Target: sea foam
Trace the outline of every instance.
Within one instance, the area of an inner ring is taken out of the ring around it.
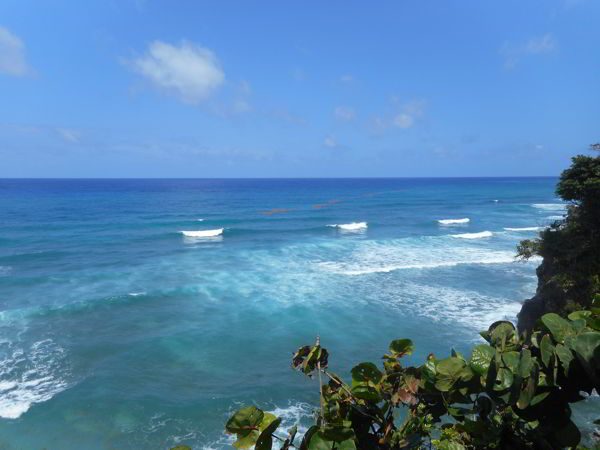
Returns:
[[[458,219],[441,219],[436,221],[441,225],[447,225],[462,224],[469,223],[471,219],[467,218],[462,218]]]
[[[356,276],[405,270],[426,270],[463,265],[507,264],[515,261],[514,250],[497,250],[470,244],[465,241],[456,240],[449,236],[431,236],[419,238],[407,238],[384,241],[368,241],[362,242],[352,251],[334,260],[315,262],[316,266],[321,270],[333,273],[351,276]]]
[[[562,203],[544,203],[542,204],[532,204],[531,206],[537,209],[539,209],[551,211],[556,211],[565,210],[567,209],[567,205]]]
[[[68,387],[64,375],[65,357],[64,350],[49,339],[35,342],[29,349],[20,348],[11,343],[2,343],[8,347],[5,358],[0,361],[0,417],[7,419],[16,419],[29,410],[32,404],[47,401],[55,395]]]
[[[358,231],[362,230],[367,229],[368,225],[367,222],[351,222],[353,223],[343,224],[332,224],[327,226],[332,227],[333,227],[346,231]]]
[[[493,233],[489,231],[482,231],[484,232],[458,234],[450,235],[455,238],[468,239],[479,239],[483,238],[492,237]]]
[[[524,231],[538,231],[542,229],[542,227],[538,227],[534,226],[535,227],[515,227],[517,228],[509,227],[505,227],[504,230],[507,231],[519,232]]]
[[[219,236],[223,234],[224,228],[220,228],[218,229],[208,230],[186,231],[181,231],[182,234],[187,237],[196,238],[202,238],[215,237]]]

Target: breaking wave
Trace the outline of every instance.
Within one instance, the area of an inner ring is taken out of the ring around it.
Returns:
[[[348,231],[358,231],[362,230],[367,229],[368,225],[367,222],[351,222],[353,223],[343,224],[337,224],[327,225],[330,227],[334,227],[341,230]]]
[[[181,231],[181,232],[185,237],[198,238],[202,238],[215,237],[219,236],[223,234],[224,228],[220,228],[218,229],[208,230],[186,231]]]
[[[489,231],[482,231],[484,232],[458,234],[450,235],[455,238],[468,239],[479,239],[483,238],[492,237],[493,233]]]
[[[531,206],[537,209],[539,209],[551,211],[558,211],[565,210],[567,209],[567,205],[563,203],[544,203],[542,204],[532,204]]]
[[[441,225],[447,225],[462,224],[469,223],[471,219],[467,218],[462,218],[458,219],[441,219],[436,221]]]

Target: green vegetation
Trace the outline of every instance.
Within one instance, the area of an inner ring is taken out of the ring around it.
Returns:
[[[600,389],[600,295],[589,310],[576,311],[565,319],[553,313],[545,314],[528,340],[518,335],[513,324],[505,321],[496,322],[482,335],[487,343],[475,346],[468,358],[455,351],[448,358],[440,359],[431,354],[420,367],[403,366],[402,359],[414,351],[413,343],[407,339],[392,340],[381,368],[371,362],[362,362],[351,370],[352,381],[347,383],[328,369],[328,351],[318,343],[300,348],[293,357],[292,366],[308,376],[327,377],[328,383],[320,385],[320,408],[317,412],[316,422],[301,439],[296,439],[296,427],[283,434],[277,430],[282,420],[253,406],[240,409],[227,422],[226,431],[236,435],[235,447],[269,450],[276,444],[281,450],[293,448],[312,450],[341,449],[408,449],[433,448],[450,450],[469,449],[549,449],[577,447],[581,437],[578,428],[571,420],[571,403],[581,401],[595,389]]]
[[[541,233],[539,239],[522,241],[517,250],[519,256],[526,259],[538,254],[544,259],[537,270],[538,284],[536,295],[525,303],[519,317],[519,330],[530,330],[538,319],[545,313],[552,312],[565,315],[574,310],[588,308],[594,295],[600,292],[600,157],[580,156],[573,158],[572,166],[562,173],[556,192],[561,198],[569,203],[567,214],[564,220],[555,221],[552,225]],[[600,144],[594,144],[591,149],[600,150]]]

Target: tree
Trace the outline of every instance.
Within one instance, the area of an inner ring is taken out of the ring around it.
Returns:
[[[574,310],[587,308],[595,294],[600,293],[600,156],[595,157],[579,155],[572,159],[572,165],[562,173],[556,191],[559,196],[569,204],[565,219],[556,221],[541,233],[538,239],[522,241],[517,250],[518,255],[526,259],[537,254],[544,259],[537,270],[538,284],[536,295],[525,303],[519,315],[519,330],[530,330],[538,319],[545,313],[552,312],[565,315]],[[592,149],[600,149],[600,144],[593,144]]]

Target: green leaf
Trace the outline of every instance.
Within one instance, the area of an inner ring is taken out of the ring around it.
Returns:
[[[573,349],[579,358],[592,368],[592,362],[600,353],[600,333],[596,332],[587,332],[579,335],[574,339],[572,346]]]
[[[249,406],[238,410],[228,421],[225,428],[229,432],[245,436],[250,433],[253,429],[257,428],[263,419],[264,415],[263,411],[253,406]]]
[[[552,358],[554,351],[554,347],[551,342],[549,335],[545,334],[542,339],[540,344],[540,348],[542,360],[543,364],[547,367],[549,367],[550,362]]]
[[[569,314],[568,317],[569,320],[573,321],[581,319],[586,319],[591,315],[591,311],[583,310],[579,310],[581,311],[575,311]]]
[[[574,358],[573,353],[567,347],[562,344],[557,344],[556,349],[555,347],[555,352],[559,359],[563,367],[565,376],[568,376],[569,369],[571,363]]]
[[[555,341],[560,343],[564,343],[564,339],[568,336],[574,334],[574,330],[570,323],[555,313],[549,313],[542,316],[541,321],[550,332]]]
[[[233,446],[239,449],[246,449],[254,446],[260,434],[258,431],[253,431],[243,436],[238,434],[238,438],[233,444]]]
[[[505,321],[497,321],[490,326],[488,330],[489,342],[496,347],[501,346],[503,347],[505,344],[512,340],[516,333],[515,327],[511,322]]]
[[[480,375],[484,375],[487,371],[489,369],[490,363],[495,353],[495,349],[485,344],[481,344],[474,347],[472,353],[470,361],[470,366],[473,371]]]
[[[452,387],[464,374],[463,370],[466,366],[466,362],[461,359],[456,357],[450,357],[445,359],[438,361],[436,365],[436,378],[435,385],[437,389],[443,392],[449,391]]]
[[[414,347],[413,342],[409,339],[398,339],[391,342],[389,346],[389,350],[393,356],[397,357],[401,357],[405,355],[410,355],[414,351]]]
[[[521,378],[526,378],[530,376],[534,363],[529,349],[523,349],[521,352],[520,357],[518,373]]]
[[[355,450],[356,446],[353,439],[349,439],[339,442],[328,439],[320,429],[312,434],[308,443],[307,450],[330,450],[334,448],[334,444],[336,450]]]
[[[373,363],[365,362],[357,365],[351,370],[353,383],[360,383],[371,382],[375,384],[379,383],[383,375],[379,369]]]
[[[351,391],[354,396],[359,399],[371,401],[376,401],[376,402],[380,400],[380,395],[377,389],[364,383],[355,385],[351,389]]]
[[[255,450],[271,450],[273,442],[273,438],[272,435],[280,424],[282,419],[278,418],[271,414],[270,413],[268,419],[265,413],[265,418],[261,423],[260,427],[262,431],[256,442]]]
[[[501,355],[503,361],[506,366],[513,374],[517,374],[518,372],[520,358],[520,354],[515,351],[509,351]]]
[[[506,368],[500,368],[497,374],[494,386],[494,391],[502,391],[508,389],[512,385],[514,378],[512,371]]]

